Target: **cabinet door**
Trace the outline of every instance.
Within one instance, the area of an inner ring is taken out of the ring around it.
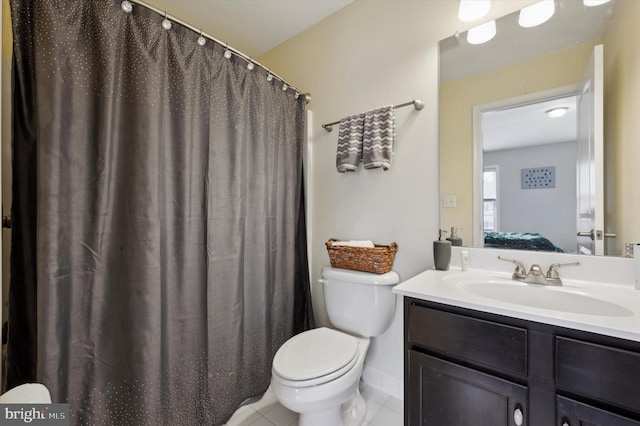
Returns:
[[[476,426],[480,425],[503,426],[516,426],[527,425],[527,388],[523,386],[465,367],[414,351],[410,349],[407,394],[409,409],[406,419],[406,425],[441,426]]]
[[[564,397],[557,396],[557,426],[640,426],[640,421],[634,420],[611,413]]]

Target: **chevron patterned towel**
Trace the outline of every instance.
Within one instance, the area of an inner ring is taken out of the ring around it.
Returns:
[[[390,168],[393,155],[393,147],[395,136],[395,117],[393,104],[389,106],[383,107],[365,113],[363,145],[363,162],[366,169],[378,168],[381,167],[386,171]]]
[[[362,156],[364,121],[364,114],[359,114],[345,118],[340,121],[336,160],[336,165],[338,172],[356,171]]]

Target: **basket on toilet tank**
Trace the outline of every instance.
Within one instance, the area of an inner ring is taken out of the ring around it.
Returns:
[[[397,243],[393,242],[387,245],[374,244],[374,247],[363,247],[355,246],[335,245],[334,242],[341,242],[338,239],[332,238],[327,241],[326,245],[332,267],[382,274],[386,273],[392,270],[395,254],[398,249]]]

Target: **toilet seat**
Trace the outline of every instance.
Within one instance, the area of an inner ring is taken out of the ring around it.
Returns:
[[[327,382],[341,376],[351,369],[356,362],[358,350],[358,339],[347,334],[331,329],[322,327],[301,333],[288,340],[276,353],[273,363],[273,372],[283,384],[295,387],[303,387],[316,385]]]

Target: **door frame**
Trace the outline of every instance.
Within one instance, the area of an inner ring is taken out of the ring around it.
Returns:
[[[592,52],[577,90],[577,122],[578,162],[576,189],[577,204],[576,221],[576,247],[579,254],[605,255],[605,238],[609,236],[615,237],[615,234],[604,234],[604,215],[604,69],[604,46],[600,44],[593,47]],[[586,147],[588,164],[586,170],[587,183],[583,179],[584,175],[581,168],[581,154]],[[581,127],[583,111],[582,105],[586,105],[588,119],[585,127]],[[579,234],[590,231],[591,241],[588,246],[583,244],[585,236]],[[582,210],[585,192],[580,190],[587,186],[587,195],[588,205],[586,210]],[[586,104],[580,102],[587,91],[590,95]],[[586,139],[581,137],[586,134]]]
[[[519,106],[541,102],[541,101],[564,97],[576,94],[578,89],[578,84],[571,84],[546,90],[476,105],[473,108],[473,158],[472,175],[473,179],[472,216],[472,223],[473,227],[472,234],[472,247],[484,247],[484,239],[482,209],[482,201],[483,197],[482,190],[483,150],[483,137],[482,118],[484,113],[496,110],[506,109]]]

